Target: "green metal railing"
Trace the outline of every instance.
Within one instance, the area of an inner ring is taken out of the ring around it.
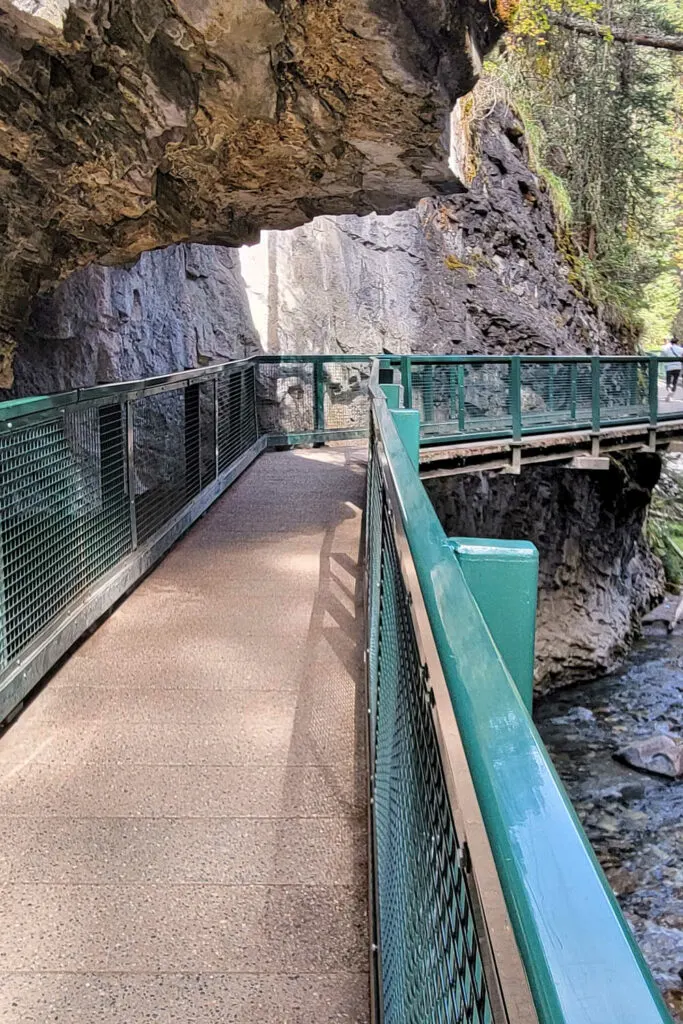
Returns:
[[[495,972],[490,971],[491,953],[483,944],[466,863],[467,850],[457,830],[439,745],[438,726],[433,715],[428,674],[422,658],[411,611],[411,598],[402,573],[395,521],[380,453],[381,441],[372,430],[369,464],[366,521],[369,603],[370,781],[374,828],[374,870],[376,881],[377,1017],[388,1024],[457,1021],[488,1023],[504,1018],[493,1010],[502,1004]]]
[[[0,404],[0,720],[4,719],[82,633],[128,589],[265,446],[265,438],[259,437],[256,409],[257,364],[251,359],[195,371]]]
[[[604,428],[637,423],[656,425],[658,421],[680,417],[681,413],[663,403],[663,366],[668,361],[657,356],[605,357],[601,356],[547,357],[523,356],[480,357],[406,356],[401,359],[400,366],[406,406],[420,410],[423,438],[443,442],[508,436],[516,440],[532,434],[570,430],[586,430],[597,432]]]
[[[371,365],[370,356],[280,355],[259,357],[258,362],[258,385],[259,419],[262,432],[269,437],[269,446],[324,442],[331,439],[344,440],[366,437],[368,418],[368,387]]]
[[[265,447],[366,437],[370,356],[263,356],[155,378],[0,403],[0,718],[1,722],[90,625],[119,599]]]
[[[381,366],[399,371],[405,407],[419,410],[423,442],[440,443],[510,437],[514,440],[540,433],[579,430],[597,435],[602,429],[631,424],[655,425],[681,416],[681,408],[664,403],[664,365],[671,360],[656,356],[393,356],[380,357]],[[271,446],[323,442],[330,439],[367,437],[368,385],[372,357],[363,355],[280,355],[259,358],[258,391],[260,425]]]
[[[376,937],[379,1016],[388,1024],[421,1024],[425,1021],[539,1021],[543,1024],[663,1024],[669,1015],[531,720],[530,714],[505,665],[398,432],[376,379],[371,386],[371,441],[366,529],[367,535],[371,799],[376,866]],[[476,806],[457,810],[470,782],[476,795]],[[482,832],[489,841],[496,877],[491,879]],[[501,948],[508,924],[514,934],[515,948]],[[439,707],[439,680],[450,697],[449,708]],[[459,777],[459,788],[448,794],[447,776]],[[465,756],[465,771],[456,764],[460,744]],[[495,894],[498,883],[504,905],[503,913]],[[453,712],[450,735],[445,716]]]

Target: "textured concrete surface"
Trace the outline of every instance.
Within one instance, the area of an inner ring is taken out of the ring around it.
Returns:
[[[364,730],[358,559],[364,466],[352,449],[264,455],[204,517],[145,582],[72,655],[0,739],[0,1015],[3,1024],[109,1022],[116,1024],[235,1022],[270,1024],[363,1023],[368,1017]]]

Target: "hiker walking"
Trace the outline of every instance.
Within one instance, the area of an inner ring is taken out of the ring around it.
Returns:
[[[677,338],[672,338],[662,349],[661,356],[670,358],[665,365],[666,375],[666,401],[670,401],[675,394],[682,367],[683,353],[683,348],[678,342]]]

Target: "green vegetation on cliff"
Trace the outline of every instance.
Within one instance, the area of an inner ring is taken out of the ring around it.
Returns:
[[[674,587],[680,587],[683,583],[683,473],[676,457],[665,460],[661,479],[658,486],[653,493],[646,525],[646,535],[651,548],[663,563],[668,583]]]
[[[679,0],[606,0],[601,5],[587,0],[522,0],[509,15],[511,32],[498,55],[486,64],[488,87],[504,90],[524,120],[537,171],[546,181],[554,201],[577,286],[586,291],[606,316],[639,329],[645,346],[661,346],[680,310],[683,267],[683,7]]]

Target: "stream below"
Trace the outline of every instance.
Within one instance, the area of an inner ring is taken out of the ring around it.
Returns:
[[[537,700],[533,717],[645,956],[676,1020],[683,1022],[683,779],[674,780],[636,770],[615,760],[613,755],[624,745],[662,731],[683,736],[683,632],[666,635],[662,623],[655,622],[645,627],[645,634],[621,670],[598,680],[559,690]]]

